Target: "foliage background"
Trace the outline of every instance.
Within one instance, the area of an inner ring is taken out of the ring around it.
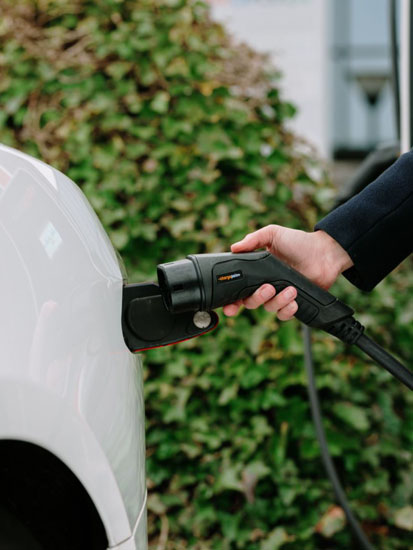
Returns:
[[[70,3],[60,0],[0,1],[0,141],[30,153],[59,168],[82,187],[127,264],[131,281],[154,279],[156,264],[197,252],[223,251],[247,232],[271,222],[309,229],[321,215],[330,192],[320,165],[308,147],[287,131],[286,122],[295,109],[280,97],[278,74],[268,69],[265,58],[240,45],[233,45],[222,27],[210,21],[208,7],[196,0],[75,0]],[[277,550],[347,549],[355,546],[322,468],[307,401],[301,337],[297,323],[281,324],[263,311],[249,311],[235,319],[224,319],[215,333],[178,346],[145,353],[150,540],[156,549]],[[413,397],[387,374],[324,334],[314,334],[314,349],[328,440],[352,506],[378,549],[395,550],[413,548]],[[350,302],[376,338],[412,364],[413,290],[408,262],[366,297],[342,281],[335,291]]]

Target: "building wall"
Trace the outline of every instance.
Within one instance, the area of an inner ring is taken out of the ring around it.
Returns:
[[[281,84],[283,96],[298,107],[298,114],[291,124],[294,130],[314,144],[322,156],[327,156],[329,152],[328,125],[328,82],[327,78],[328,52],[326,24],[327,24],[326,0],[211,0],[214,17],[224,23],[235,37],[246,42],[259,51],[270,53],[276,67],[282,71],[283,77]]]
[[[298,114],[291,124],[293,130],[315,145],[320,155],[327,158],[339,151],[348,155],[369,150],[377,143],[395,141],[395,130],[392,92],[389,80],[385,83],[376,106],[370,108],[356,79],[357,74],[371,74],[390,75],[389,36],[388,27],[388,0],[210,0],[215,18],[222,22],[236,38],[249,44],[258,51],[270,53],[273,63],[283,74],[281,85],[284,97],[298,106]]]

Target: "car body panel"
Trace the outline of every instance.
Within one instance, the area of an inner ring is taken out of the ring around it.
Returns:
[[[145,472],[144,412],[141,363],[138,357],[131,354],[124,343],[121,327],[121,312],[123,279],[115,251],[95,214],[79,189],[67,177],[43,163],[10,148],[0,146],[0,246],[2,261],[0,272],[0,414],[0,438],[22,439],[36,443],[57,455],[79,478],[89,493],[102,517],[111,547],[133,536],[138,518],[142,517],[146,499]],[[139,550],[146,548],[146,542],[139,541]]]
[[[135,525],[132,536],[115,547],[111,547],[111,549],[122,550],[139,550],[147,548],[147,511],[146,500],[145,502],[141,514],[138,518]]]

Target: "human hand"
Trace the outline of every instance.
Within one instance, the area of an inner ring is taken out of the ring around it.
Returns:
[[[341,272],[352,266],[353,262],[348,254],[333,238],[321,230],[310,233],[275,225],[269,225],[248,235],[242,240],[231,246],[231,252],[236,253],[247,252],[264,247],[274,255],[304,275],[313,282],[325,289],[329,289]],[[298,307],[296,300],[297,290],[291,286],[286,288],[277,295],[273,286],[269,284],[264,284],[249,297],[231,304],[224,306],[223,311],[228,316],[235,316],[243,304],[248,309],[254,309],[262,305],[267,311],[276,313],[278,318],[283,321],[291,319],[297,311]]]

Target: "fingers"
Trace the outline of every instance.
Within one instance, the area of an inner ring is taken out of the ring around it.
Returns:
[[[276,292],[274,287],[269,284],[264,284],[251,295],[247,298],[243,300],[244,306],[248,309],[255,309],[264,304],[274,297]]]
[[[234,243],[231,247],[231,251],[235,253],[240,252],[246,252],[254,250],[258,248],[267,247],[271,246],[277,226],[273,225],[269,225],[245,236],[240,242]]]
[[[227,305],[224,306],[223,309],[224,314],[228,316],[235,316],[238,312],[242,304],[242,300],[239,300],[234,303]]]
[[[264,308],[269,312],[279,313],[286,308],[291,307],[289,308],[294,309],[292,305],[297,295],[297,290],[293,287],[287,287],[273,298],[264,304]],[[291,310],[287,309],[287,313]]]
[[[293,301],[283,308],[281,309],[277,312],[277,316],[280,321],[286,321],[291,320],[294,316],[298,309],[298,305],[296,301]]]
[[[278,318],[282,321],[290,320],[294,316],[298,309],[298,305],[295,299],[297,295],[297,290],[293,287],[288,287],[276,295],[274,287],[269,284],[264,284],[252,295],[242,301],[240,300],[223,308],[225,315],[229,316],[233,316],[237,314],[242,304],[248,309],[255,309],[262,305],[268,312],[276,313]]]
[[[271,299],[264,304],[265,311],[276,313],[279,320],[284,321],[289,320],[293,318],[298,309],[298,305],[295,299],[297,295],[297,290],[293,287],[288,287]]]

